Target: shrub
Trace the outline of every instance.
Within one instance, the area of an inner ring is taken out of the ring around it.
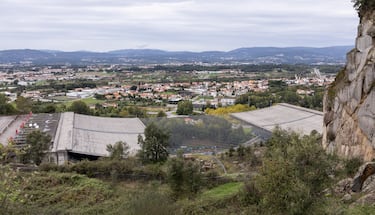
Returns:
[[[29,146],[25,148],[25,153],[21,155],[21,160],[25,163],[32,162],[37,165],[38,165],[42,162],[44,158],[47,153],[46,153],[50,147],[51,143],[51,139],[50,135],[47,134],[38,130],[36,130],[29,133],[26,137],[26,142]]]
[[[271,138],[267,143],[268,147],[261,171],[259,176],[257,176],[255,181],[256,187],[262,195],[260,202],[260,206],[264,212],[272,214],[304,214],[312,210],[313,206],[319,204],[324,200],[324,196],[322,196],[323,190],[330,186],[331,180],[330,175],[334,166],[334,162],[329,155],[327,155],[320,144],[318,135],[302,136],[294,132],[276,129]]]
[[[259,205],[260,201],[262,197],[260,192],[254,181],[250,181],[246,183],[245,183],[244,187],[239,197],[242,204],[247,205]]]
[[[177,213],[177,208],[176,206],[171,199],[168,198],[168,196],[159,192],[154,190],[149,190],[151,191],[145,191],[139,194],[135,195],[132,199],[129,204],[129,209],[128,213],[132,215],[146,215],[150,214],[159,215],[173,215]]]
[[[178,198],[185,195],[189,197],[193,197],[201,189],[202,181],[202,175],[200,172],[200,164],[192,161],[184,161],[182,157],[177,157],[179,158],[174,158],[169,161],[168,166],[167,179],[168,177],[168,183],[173,193],[171,194],[176,198]]]
[[[191,101],[180,101],[178,104],[176,113],[179,115],[191,115],[193,112],[193,105]]]
[[[39,166],[39,170],[44,171],[72,172],[85,175],[89,177],[101,178],[115,180],[113,181],[122,180],[136,179],[141,180],[153,180],[155,179],[160,180],[164,180],[166,176],[160,165],[156,164],[151,164],[144,166],[139,165],[138,161],[129,158],[125,160],[111,160],[105,159],[96,161],[92,161],[84,160],[74,164],[69,164],[58,166],[54,164],[43,164]]]
[[[345,171],[348,176],[353,177],[356,172],[357,172],[359,168],[362,164],[363,163],[361,159],[357,158],[351,158],[353,159],[346,160],[345,163]]]
[[[354,7],[358,12],[360,17],[364,16],[367,12],[375,10],[375,1],[371,0],[352,0],[353,4],[354,2]]]

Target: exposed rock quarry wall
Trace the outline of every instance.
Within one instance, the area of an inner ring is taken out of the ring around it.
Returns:
[[[324,105],[323,146],[329,152],[336,153],[340,156],[349,158],[354,157],[359,157],[366,161],[369,161],[375,158],[375,11],[362,16],[358,29],[358,34],[355,48],[347,54],[347,63],[345,69],[338,73],[335,81],[329,88],[326,93],[324,100]]]

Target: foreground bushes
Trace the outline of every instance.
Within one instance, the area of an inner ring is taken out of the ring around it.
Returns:
[[[347,214],[360,214],[373,211],[372,207],[363,208],[359,206],[351,207],[333,196],[328,197],[333,176],[338,176],[338,167],[342,166],[342,174],[348,174],[354,171],[359,164],[356,160],[347,161],[346,165],[337,165],[337,160],[326,154],[321,147],[319,135],[302,136],[297,133],[276,129],[272,137],[267,143],[267,148],[257,175],[249,172],[249,177],[234,178],[239,181],[227,183],[229,179],[221,176],[213,170],[204,173],[200,172],[199,162],[190,160],[184,160],[181,155],[171,159],[163,165],[159,164],[142,165],[140,161],[130,158],[123,160],[114,160],[106,159],[95,161],[82,161],[78,163],[59,166],[51,164],[42,164],[40,168],[41,172],[25,173],[13,171],[9,168],[0,168],[0,200],[6,204],[0,205],[0,214],[181,214]],[[241,149],[234,153],[232,158],[238,156],[243,162],[251,161],[251,156],[247,156],[246,150]],[[107,180],[100,180],[86,176],[101,178]]]
[[[145,215],[149,214],[158,215],[173,215],[178,214],[178,208],[174,201],[167,195],[159,192],[156,190],[148,190],[150,191],[145,191],[135,194],[131,200],[128,204],[130,205],[128,212],[128,214],[135,215]]]
[[[91,161],[86,160],[73,164],[68,164],[59,166],[54,164],[41,164],[39,168],[43,171],[71,172],[87,175],[89,177],[118,180],[164,180],[166,177],[159,164],[152,164],[144,166],[140,165],[138,161],[133,159],[119,160],[105,160]]]
[[[107,184],[99,180],[90,178],[82,175],[67,173],[45,172],[23,173],[1,167],[0,178],[0,215],[5,214],[86,214],[92,205],[101,204],[114,197],[113,189]]]
[[[273,134],[272,138],[268,141],[268,147],[259,176],[245,186],[245,190],[242,195],[242,199],[245,204],[254,205],[263,213],[270,214],[289,214],[324,213],[324,207],[322,207],[325,200],[323,194],[323,190],[329,187],[332,179],[329,176],[334,174],[335,160],[324,152],[320,144],[320,139],[319,135],[302,136],[297,133],[276,129]]]

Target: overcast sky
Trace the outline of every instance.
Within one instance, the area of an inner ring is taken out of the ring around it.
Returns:
[[[207,50],[230,50],[241,47],[266,46],[286,47],[291,46],[304,46],[317,47],[341,45],[354,45],[358,18],[350,0],[0,0],[0,49],[16,49],[25,48],[62,50],[66,51],[79,50],[102,51],[133,48],[200,51]]]

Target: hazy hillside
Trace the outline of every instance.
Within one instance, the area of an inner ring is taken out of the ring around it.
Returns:
[[[216,51],[196,52],[180,51],[176,52],[151,49],[128,49],[105,52],[91,52],[85,51],[67,52],[48,50],[31,50],[27,49],[21,50],[8,50],[0,51],[0,63],[11,63],[16,64],[21,63],[44,64],[63,64],[67,63],[74,64],[118,63],[140,64],[145,63],[192,63],[196,62],[213,63],[241,63],[264,64],[279,64],[283,63],[292,64],[297,64],[301,63],[306,64],[340,64],[344,63],[346,54],[353,47],[349,46],[336,46],[334,47],[317,48],[303,47],[289,47],[285,48],[265,47],[241,48],[226,52]]]

